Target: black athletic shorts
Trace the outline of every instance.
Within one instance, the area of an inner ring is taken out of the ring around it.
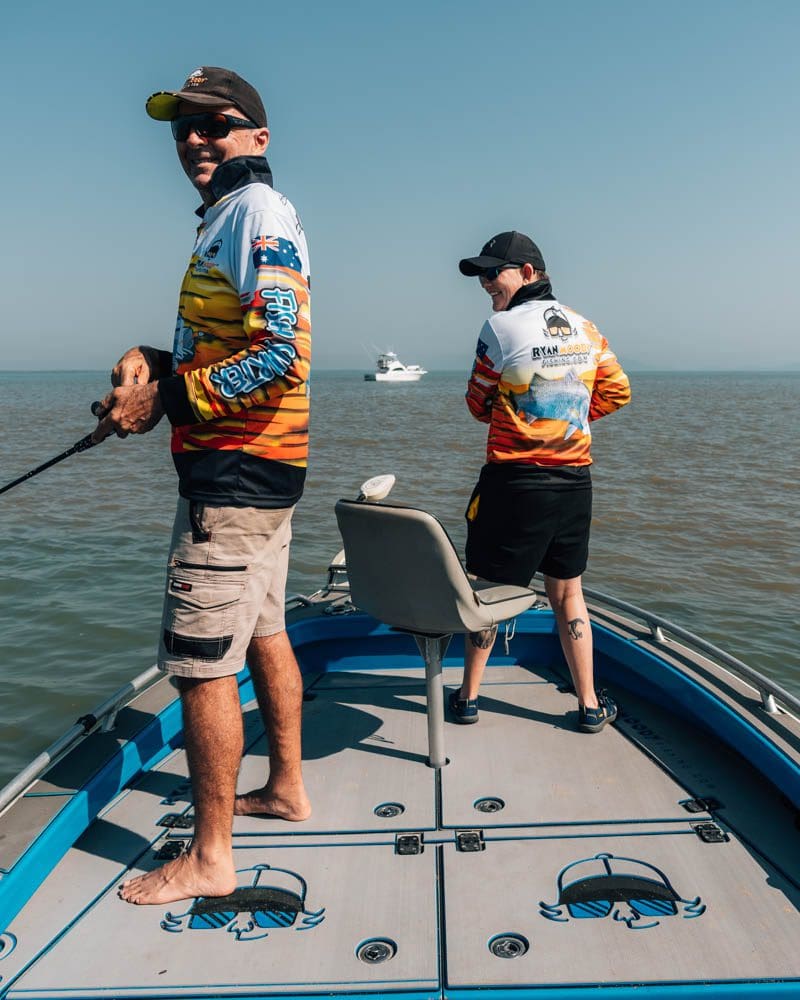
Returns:
[[[511,463],[489,463],[483,467],[466,512],[467,524],[466,562],[468,572],[492,581],[527,586],[537,571],[558,579],[569,579],[583,575],[587,563],[592,501],[592,490],[589,466],[543,467]]]

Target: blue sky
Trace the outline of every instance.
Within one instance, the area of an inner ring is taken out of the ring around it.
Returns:
[[[106,369],[134,342],[170,347],[179,285],[192,244],[197,196],[178,166],[168,127],[146,118],[143,101],[155,90],[176,88],[200,64],[232,66],[263,93],[273,132],[269,156],[277,185],[300,210],[309,238],[313,279],[314,364],[319,368],[369,368],[371,347],[396,349],[404,360],[435,369],[466,369],[489,302],[475,282],[459,277],[456,264],[496,232],[516,227],[540,243],[559,299],[595,320],[627,368],[800,369],[798,338],[798,42],[800,3],[771,0],[755,6],[738,0],[563,2],[355,2],[255,3],[129,4],[30,0],[6,10],[0,44],[0,76],[8,114],[1,172],[5,195],[0,369]]]

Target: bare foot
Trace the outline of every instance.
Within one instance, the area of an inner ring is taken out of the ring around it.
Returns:
[[[188,852],[152,871],[124,882],[118,887],[118,894],[121,899],[134,904],[165,904],[188,898],[226,896],[233,892],[237,885],[235,870],[231,858],[224,863],[207,864],[198,860],[190,848]]]
[[[265,815],[294,822],[298,822],[308,819],[311,814],[311,805],[303,787],[293,787],[290,793],[271,789],[269,783],[263,787],[242,795],[237,795],[234,804],[234,815]]]

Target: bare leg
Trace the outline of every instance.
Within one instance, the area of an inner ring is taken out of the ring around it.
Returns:
[[[206,896],[223,896],[233,892],[237,885],[232,853],[231,834],[236,781],[241,759],[243,741],[241,712],[236,675],[208,680],[180,680],[186,751],[193,791],[195,819],[195,834],[190,848],[185,854],[153,871],[125,882],[120,886],[119,896],[128,902],[140,904],[164,904],[187,898]]]
[[[593,649],[590,622],[583,595],[580,577],[563,580],[545,576],[544,580],[546,593],[555,614],[562,648],[567,662],[580,705],[595,709],[598,705],[593,676]]]
[[[459,696],[463,699],[473,700],[477,698],[483,674],[494,645],[497,632],[497,626],[474,633],[470,633],[465,639],[465,669]]]
[[[271,636],[254,638],[249,646],[247,658],[269,742],[270,770],[267,783],[262,787],[236,797],[234,810],[237,815],[266,814],[293,821],[303,821],[311,815],[311,807],[304,786],[302,772],[301,720],[302,712],[302,681],[300,671],[286,631]]]

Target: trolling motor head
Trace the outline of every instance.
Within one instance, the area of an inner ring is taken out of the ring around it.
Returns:
[[[377,475],[371,478],[362,484],[357,500],[358,502],[369,501],[375,502],[384,499],[389,493],[395,484],[396,478],[393,474]]]
[[[357,497],[357,502],[380,501],[387,496],[395,484],[396,478],[392,473],[373,477],[364,482]],[[334,557],[328,569],[328,587],[334,589],[348,589],[347,585],[334,587],[335,583],[339,577],[346,574],[345,550],[341,549]],[[344,604],[331,606],[325,613],[344,613],[353,609],[348,599]]]

